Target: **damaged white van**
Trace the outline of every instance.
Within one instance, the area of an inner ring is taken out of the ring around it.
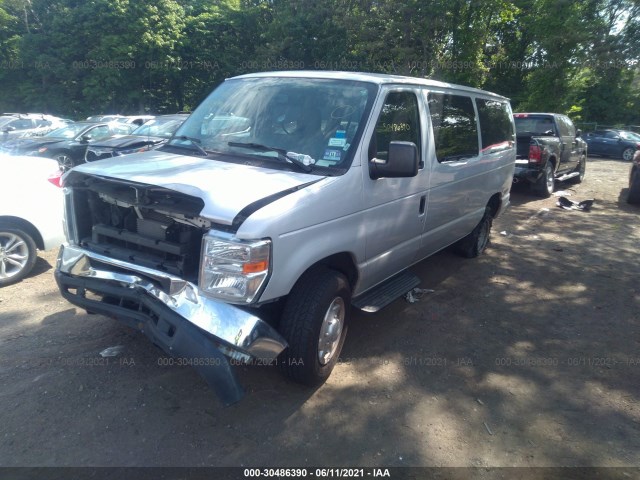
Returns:
[[[516,155],[512,112],[507,98],[480,90],[423,79],[360,73],[295,71],[244,75],[224,81],[189,117],[166,145],[157,150],[80,165],[64,177],[67,243],[61,248],[55,275],[63,297],[88,311],[114,317],[142,331],[159,347],[197,369],[228,405],[243,395],[230,365],[236,362],[273,361],[292,379],[311,385],[324,382],[338,360],[353,308],[376,311],[416,286],[419,280],[406,271],[411,265],[452,244],[466,257],[478,256],[487,245],[492,221],[508,205]]]

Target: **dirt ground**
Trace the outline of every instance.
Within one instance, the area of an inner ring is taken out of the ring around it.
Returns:
[[[377,314],[354,313],[341,361],[326,384],[315,391],[287,381],[273,367],[238,367],[238,374],[248,393],[242,402],[225,409],[192,368],[162,365],[165,356],[142,335],[108,318],[87,314],[60,298],[52,275],[57,251],[42,252],[34,274],[19,284],[0,289],[0,466],[454,466],[477,467],[506,466],[640,466],[640,269],[639,265],[640,209],[625,204],[628,162],[591,158],[584,183],[571,189],[572,199],[596,198],[592,212],[566,211],[555,206],[556,198],[538,199],[516,185],[510,209],[493,224],[492,243],[484,256],[469,261],[445,250],[413,268],[422,280],[421,287],[435,290],[411,305],[402,298]],[[123,346],[119,356],[104,359],[99,353],[112,346]]]

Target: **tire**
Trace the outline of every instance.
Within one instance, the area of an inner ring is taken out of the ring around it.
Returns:
[[[632,161],[636,150],[630,147],[625,149],[624,149],[622,153],[622,159],[626,161]]]
[[[555,188],[555,182],[553,166],[552,162],[548,162],[545,166],[543,174],[536,182],[533,186],[534,192],[540,197],[544,198],[548,198],[552,195]]]
[[[460,255],[467,258],[475,258],[482,254],[488,245],[490,237],[490,232],[492,225],[493,218],[490,209],[486,208],[484,216],[479,223],[470,234],[458,241],[455,245],[455,251]]]
[[[350,316],[351,300],[351,288],[345,276],[338,272],[320,266],[308,271],[301,277],[293,288],[285,304],[280,322],[280,332],[290,345],[278,358],[278,365],[283,373],[294,381],[311,386],[319,385],[326,381],[338,360],[346,335]]]
[[[640,172],[636,169],[631,176],[627,198],[627,203],[635,205],[640,205]]]
[[[55,155],[54,158],[58,163],[63,172],[67,171],[74,167],[74,162],[70,155],[66,152],[62,152]]]
[[[584,179],[585,174],[586,170],[586,164],[587,158],[583,155],[580,160],[578,165],[574,171],[579,172],[578,176],[570,178],[566,183],[575,184],[581,184]]]
[[[31,236],[19,228],[11,225],[0,225],[0,287],[12,284],[21,280],[30,273],[34,266],[37,258],[36,247],[35,243]]]

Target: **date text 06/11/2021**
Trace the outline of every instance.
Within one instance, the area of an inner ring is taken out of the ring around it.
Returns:
[[[246,468],[243,472],[244,478],[281,478],[285,477],[292,478],[363,478],[369,477],[376,478],[391,478],[390,470],[385,468],[318,468],[314,469],[300,468]]]

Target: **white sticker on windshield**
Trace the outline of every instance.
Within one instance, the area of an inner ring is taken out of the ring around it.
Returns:
[[[329,147],[344,147],[346,143],[346,139],[344,138],[330,138],[329,141]]]

